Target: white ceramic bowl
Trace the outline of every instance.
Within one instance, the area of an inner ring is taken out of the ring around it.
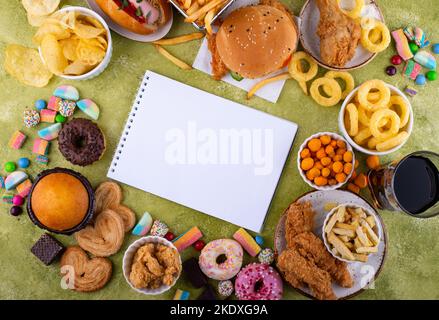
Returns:
[[[403,92],[397,88],[391,85],[386,83],[386,86],[390,88],[390,89],[393,94],[395,93],[402,97],[409,106],[410,116],[408,123],[404,129],[407,131],[409,136],[407,138],[403,143],[394,148],[381,152],[376,151],[365,148],[357,144],[349,135],[345,127],[344,119],[344,115],[346,107],[353,99],[354,95],[358,92],[360,85],[356,88],[347,96],[342,105],[340,110],[339,117],[339,129],[347,141],[357,150],[366,154],[371,155],[383,156],[394,152],[400,149],[408,140],[413,130],[414,119],[412,106],[410,102]]]
[[[105,70],[109,63],[111,59],[112,53],[112,39],[110,30],[107,24],[103,18],[98,14],[92,10],[84,7],[76,6],[66,6],[56,12],[64,12],[75,11],[79,12],[84,15],[90,16],[98,20],[102,25],[106,31],[108,47],[104,58],[95,68],[84,74],[75,76],[73,75],[59,75],[59,77],[70,80],[86,80],[91,79],[101,74]],[[44,63],[41,53],[40,47],[39,50],[40,56]]]
[[[141,289],[135,288],[131,283],[129,279],[129,275],[131,271],[132,261],[137,250],[144,245],[148,243],[161,244],[174,249],[178,252],[178,251],[172,243],[164,238],[156,236],[147,236],[139,239],[132,243],[128,248],[124,254],[123,261],[123,273],[126,280],[132,289],[140,293],[147,295],[158,295],[163,293],[167,291],[174,286],[180,276],[181,272],[176,276],[173,282],[170,286],[164,284],[158,288],[154,289],[149,289],[145,288]],[[180,265],[182,264],[180,255],[179,254]]]
[[[378,236],[380,243],[382,238],[383,228],[380,221],[382,221],[378,218],[376,213],[361,206],[354,205],[350,203],[342,204],[334,208],[327,214],[322,226],[322,235],[325,246],[329,253],[338,260],[343,261],[349,263],[355,263],[360,261],[354,261],[345,259],[337,255],[333,254],[331,245],[329,244],[324,230],[330,218],[339,208],[343,206],[347,207],[360,208],[365,212],[367,216],[373,216],[375,221],[375,226],[373,229]],[[372,253],[368,255],[375,254]]]
[[[341,136],[335,133],[329,132],[320,132],[311,136],[304,141],[300,147],[297,156],[297,166],[300,174],[303,180],[310,186],[315,189],[324,191],[327,190],[335,190],[341,187],[348,182],[352,175],[354,170],[355,159],[355,155],[353,150],[349,143]],[[332,186],[326,185],[328,186],[318,186],[312,182],[308,180],[304,172],[301,168],[301,159],[300,155],[302,151],[307,145],[311,139],[318,138],[323,135],[327,135],[334,139],[345,141],[347,150],[352,152],[353,157],[352,161],[353,169],[349,175],[347,175],[346,181]]]

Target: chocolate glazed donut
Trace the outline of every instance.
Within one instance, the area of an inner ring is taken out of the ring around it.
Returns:
[[[76,118],[63,125],[63,127],[59,134],[58,141],[59,150],[66,159],[74,165],[85,166],[89,165],[101,158],[105,150],[106,146],[105,138],[99,127],[93,122],[87,119],[81,118]]]

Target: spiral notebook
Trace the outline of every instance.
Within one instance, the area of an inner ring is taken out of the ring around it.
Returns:
[[[256,232],[260,232],[297,131],[297,125],[293,123],[250,108],[178,82],[148,70],[144,76],[108,172],[108,177],[118,181],[204,213]]]

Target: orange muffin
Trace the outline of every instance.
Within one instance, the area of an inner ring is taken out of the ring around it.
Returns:
[[[32,220],[41,227],[48,230],[61,233],[69,233],[78,231],[91,217],[93,209],[94,198],[92,189],[88,181],[78,173],[67,169],[55,168],[57,169],[47,170],[41,173],[35,182],[30,194],[28,204],[28,212]]]

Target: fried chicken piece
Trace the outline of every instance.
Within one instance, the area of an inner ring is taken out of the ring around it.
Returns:
[[[322,240],[310,232],[305,232],[297,235],[294,239],[295,248],[302,256],[309,260],[312,260],[317,267],[329,273],[333,280],[337,282],[340,286],[348,288],[352,287],[353,283],[353,280],[349,272],[345,263],[334,258],[326,249]]]
[[[304,284],[308,285],[315,297],[320,300],[334,300],[336,297],[332,289],[331,277],[329,273],[316,266],[312,260],[309,260],[301,255],[296,249],[291,248],[283,251],[278,257],[277,266],[284,275],[285,279],[294,287],[299,287]]]
[[[167,285],[171,285],[176,275],[180,272],[181,268],[180,262],[178,257],[178,253],[175,249],[165,246],[158,246],[156,252],[156,256],[160,264],[165,268],[163,280],[163,283]]]
[[[317,0],[317,5],[320,12],[320,19],[318,27],[317,34],[320,38],[320,52],[322,60],[327,64],[331,66],[342,67],[353,58],[361,36],[361,29],[359,23],[345,14],[339,7],[337,0]]]
[[[216,34],[212,34],[207,36],[208,46],[209,51],[210,51],[212,58],[211,57],[212,77],[216,80],[220,80],[226,75],[229,70],[228,69],[221,59],[221,58],[218,52],[216,44]]]
[[[286,212],[287,216],[286,215],[285,227],[287,246],[289,247],[294,246],[294,237],[299,234],[305,232],[311,232],[313,228],[314,222],[314,216],[315,214],[309,201],[304,203],[294,203],[289,206]]]

